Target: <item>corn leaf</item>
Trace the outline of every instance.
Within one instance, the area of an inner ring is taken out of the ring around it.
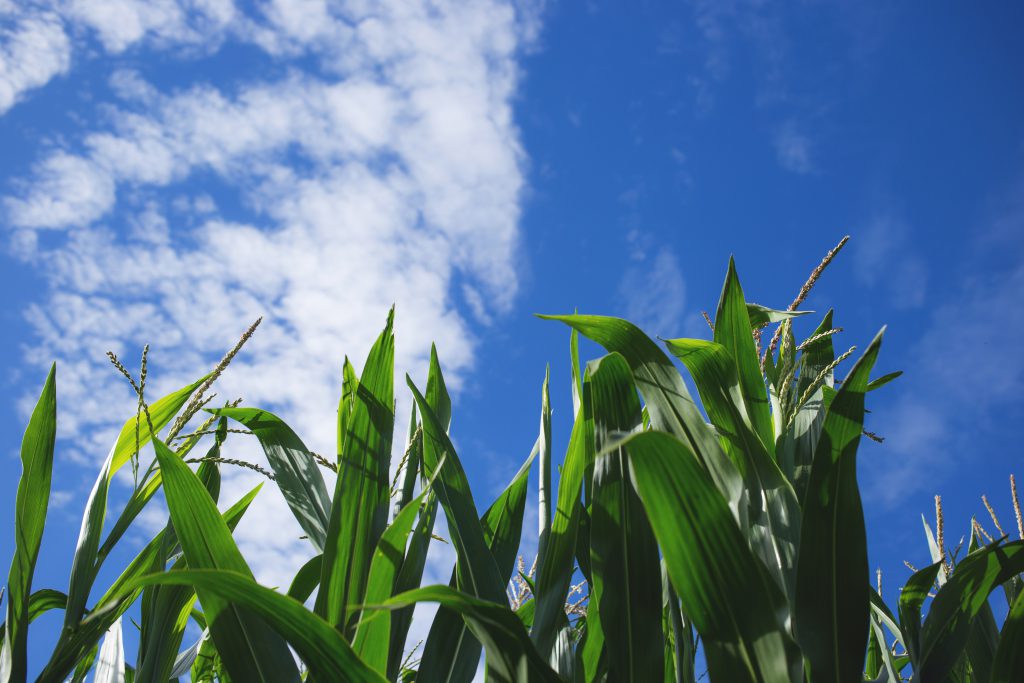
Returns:
[[[22,441],[21,452],[22,473],[18,486],[15,503],[15,549],[8,578],[5,628],[0,656],[0,681],[23,681],[27,675],[27,642],[28,626],[31,620],[32,582],[42,538],[50,493],[56,431],[56,366],[52,365],[39,398],[32,413]]]
[[[121,619],[117,618],[107,632],[97,658],[94,679],[94,683],[125,683],[125,661],[121,623]]]
[[[714,341],[724,347],[735,367],[740,393],[750,427],[760,439],[767,452],[774,458],[775,448],[775,436],[758,355],[751,332],[751,321],[748,314],[743,292],[736,271],[734,259],[730,258],[727,275],[720,297],[714,325]]]
[[[351,639],[358,621],[358,606],[363,600],[373,551],[387,524],[390,484],[388,480],[394,424],[394,342],[392,309],[383,330],[371,349],[352,398],[351,414],[347,420],[323,557],[321,585],[315,604],[317,614],[341,629],[346,638]]]
[[[781,590],[792,600],[795,592],[797,546],[800,538],[800,508],[793,489],[750,425],[737,374],[737,367],[727,348],[718,343],[695,339],[665,340],[666,347],[682,361],[693,377],[708,417],[722,439],[723,447],[742,475],[747,491],[747,517],[749,521],[749,545],[761,559]]]
[[[804,503],[798,561],[795,624],[797,638],[809,663],[812,678],[842,682],[861,680],[870,624],[870,589],[867,582],[868,572],[867,544],[863,513],[856,477],[856,454],[863,426],[865,393],[869,375],[880,349],[884,328],[874,339],[852,369],[830,406],[815,453]]]
[[[1013,602],[1002,629],[999,639],[999,644],[992,664],[991,683],[1013,683],[1024,679],[1024,593]]]
[[[814,311],[789,311],[772,309],[753,303],[747,303],[746,307],[749,319],[752,327],[758,328],[768,324],[775,323],[805,315]]]
[[[662,600],[660,563],[657,544],[628,469],[625,453],[608,445],[615,435],[639,430],[641,423],[641,408],[628,364],[620,354],[612,353],[589,365],[597,458],[593,470],[594,491],[592,504],[591,569],[593,578],[591,605],[598,607],[606,642],[609,678],[618,681],[652,681],[663,674],[663,636],[660,621],[650,617],[661,613]]]
[[[198,594],[216,596],[220,603],[238,605],[264,622],[290,644],[309,669],[316,681],[343,681],[353,683],[382,683],[386,680],[367,666],[358,658],[339,632],[328,623],[308,610],[298,601],[258,584],[248,575],[225,569],[205,569],[170,572],[143,577],[136,582],[136,586],[163,585],[194,586]],[[260,680],[239,677],[232,673],[232,679],[241,681]],[[292,662],[291,655],[287,654],[288,663]],[[222,658],[225,653],[218,648]],[[211,629],[216,623],[211,620]]]
[[[331,503],[323,477],[310,452],[291,428],[278,417],[267,411],[251,408],[218,408],[208,412],[236,420],[254,433],[258,439],[275,474],[277,484],[290,509],[317,552],[323,552],[330,515]]]
[[[446,586],[430,586],[402,593],[375,607],[389,609],[405,607],[421,602],[435,602],[460,614],[475,638],[482,643],[487,655],[487,680],[497,683],[518,683],[522,681],[536,681],[544,683],[558,683],[560,679],[547,663],[536,652],[519,618],[508,608],[486,600],[482,600]],[[426,677],[421,667],[417,680],[439,681],[444,679]]]
[[[154,443],[163,478],[169,513],[189,567],[193,569],[219,569],[235,572],[251,579],[251,572],[233,540],[230,531],[202,483],[187,465],[157,439]],[[196,591],[210,626],[211,634],[219,652],[233,678],[238,680],[275,682],[298,681],[299,675],[284,640],[259,619],[237,605],[226,601],[216,592],[206,592],[198,586]]]
[[[630,366],[636,386],[643,398],[653,428],[672,434],[689,446],[689,450],[703,466],[722,492],[741,527],[746,528],[747,524],[743,509],[744,486],[738,471],[719,445],[716,435],[708,427],[688,391],[678,370],[656,344],[632,323],[618,318],[581,315],[542,316],[542,319],[558,320],[568,325],[604,347],[607,351],[620,353]]]
[[[711,680],[742,682],[800,681],[803,667],[797,650],[778,617],[786,598],[750,550],[723,497],[708,475],[688,453],[688,446],[668,434],[652,431],[630,436],[623,441],[639,493],[660,546],[669,576],[682,604],[682,609],[702,638]]]
[[[322,555],[316,555],[305,563],[296,574],[289,588],[287,594],[294,599],[303,603],[307,600],[319,584],[322,570]]]

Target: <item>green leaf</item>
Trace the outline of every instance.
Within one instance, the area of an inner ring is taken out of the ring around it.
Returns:
[[[548,683],[559,683],[560,679],[535,650],[519,618],[508,608],[486,600],[481,600],[446,586],[430,586],[402,593],[377,606],[366,606],[390,609],[405,607],[421,602],[436,602],[460,614],[475,638],[481,642],[486,652],[488,681],[499,683],[517,683],[521,681],[536,681]],[[425,681],[438,681],[443,679],[428,677],[421,668],[418,679]]]
[[[863,426],[865,393],[869,374],[877,358],[884,329],[874,339],[850,372],[828,411],[813,461],[804,503],[797,570],[797,590],[795,612],[795,629],[797,638],[809,663],[812,678],[837,681],[861,681],[869,628],[870,596],[866,533],[856,474],[856,454]]]
[[[63,683],[76,667],[95,654],[97,644],[111,624],[131,606],[139,595],[139,590],[128,587],[138,578],[152,571],[155,562],[165,554],[165,548],[176,544],[173,526],[168,525],[149,542],[100,598],[87,618],[69,631],[64,631],[48,663],[36,683]],[[258,486],[223,513],[222,518],[229,529],[233,529],[241,519],[259,490]]]
[[[122,428],[114,447],[108,478],[113,476],[121,467],[131,459],[136,450],[136,425],[139,420],[139,448],[150,442],[152,435],[145,415],[130,418]],[[189,399],[194,391],[208,379],[210,375],[205,375],[191,384],[163,397],[149,405],[149,417],[152,422],[153,428],[157,433],[173,419]]]
[[[63,592],[51,589],[39,589],[31,594],[28,606],[28,623],[32,622],[39,616],[54,609],[64,609],[66,605],[67,597]],[[6,629],[6,622],[0,625],[0,642],[5,637]]]
[[[352,410],[347,422],[325,546],[320,589],[315,604],[316,612],[341,630],[347,639],[353,637],[359,614],[358,606],[363,600],[373,551],[386,526],[390,493],[389,471],[394,422],[394,342],[392,309],[383,330],[370,350],[359,382],[352,397]]]
[[[202,483],[192,470],[156,438],[154,444],[163,477],[168,509],[188,565],[191,569],[221,569],[251,577],[251,572],[234,542],[230,531]],[[299,680],[299,675],[284,641],[262,621],[237,605],[223,600],[218,592],[206,592],[198,586],[196,591],[210,625],[211,634],[221,656],[233,678],[246,681],[282,682]]]
[[[797,409],[791,419],[782,415],[783,411],[779,405],[779,419],[786,417],[790,423],[780,435],[776,455],[780,467],[792,484],[798,499],[802,501],[805,494],[813,460],[830,401],[826,401],[826,393],[835,393],[833,387],[834,381],[832,372],[827,372],[822,382]],[[834,362],[835,356],[833,336],[827,335],[806,346],[800,356],[798,363],[799,373],[795,390],[798,399],[802,398],[812,382]],[[833,311],[829,310],[813,333],[812,337],[833,329]]]
[[[915,671],[921,680],[943,680],[955,664],[967,644],[972,624],[987,602],[990,593],[1001,584],[1024,570],[1024,540],[1002,545],[996,542],[975,553],[970,554],[958,563],[954,572],[938,592],[931,605],[921,631],[920,645],[916,652]]]
[[[316,555],[305,563],[299,570],[293,580],[290,586],[287,594],[298,601],[304,603],[309,597],[319,584],[322,571],[322,555]]]
[[[899,606],[900,626],[903,638],[903,643],[913,662],[919,661],[921,649],[921,610],[923,604],[934,584],[942,563],[937,562],[912,574],[901,590]]]
[[[344,681],[352,683],[383,683],[385,679],[361,662],[339,632],[328,623],[308,610],[298,601],[258,584],[249,576],[229,570],[209,570],[187,570],[151,575],[139,579],[135,585],[165,585],[194,586],[198,594],[216,596],[219,603],[238,605],[264,622],[293,647],[317,681]],[[246,681],[261,679],[241,678],[232,673],[233,680]],[[291,655],[287,654],[287,661],[291,663]],[[216,624],[211,620],[211,629]]]
[[[56,391],[55,380],[56,366],[52,365],[41,394],[31,416],[22,441],[21,452],[22,473],[18,485],[15,504],[15,549],[8,578],[5,628],[0,663],[0,681],[23,681],[27,674],[27,644],[28,626],[31,620],[31,586],[42,538],[50,493],[56,431]]]
[[[213,414],[234,419],[242,424],[256,435],[275,474],[277,484],[290,509],[318,553],[323,551],[330,515],[331,503],[323,477],[311,453],[291,428],[278,417],[267,411],[251,408],[223,408],[207,411]]]
[[[564,614],[564,604],[573,574],[573,559],[577,552],[577,541],[580,531],[580,522],[586,511],[580,502],[583,480],[593,470],[594,450],[592,403],[590,397],[590,376],[585,375],[580,393],[581,397],[565,458],[561,469],[556,507],[547,545],[538,558],[536,578],[536,606],[531,637],[542,656],[548,656],[554,643],[560,615]],[[590,551],[585,552],[588,583],[591,578],[589,562]]]
[[[661,613],[662,601],[660,560],[656,541],[629,472],[625,452],[608,446],[614,435],[639,430],[641,423],[641,408],[629,366],[621,355],[613,353],[589,365],[597,457],[594,465],[593,482],[591,549],[591,567],[593,579],[590,608],[598,607],[606,642],[609,678],[618,681],[652,681],[663,675],[663,637],[660,621],[650,617]]]
[[[1005,621],[999,639],[999,644],[992,665],[992,672],[991,679],[992,683],[1013,683],[1024,679],[1024,594],[1021,594],[1013,603]]]
[[[778,617],[785,604],[785,597],[750,550],[723,497],[707,473],[689,455],[687,446],[670,435],[653,431],[629,436],[622,444],[628,452],[631,470],[683,610],[702,638],[711,680],[748,682],[800,681],[803,667],[798,652]]]
[[[741,527],[747,527],[747,521],[742,515],[744,489],[741,477],[735,466],[722,449],[715,434],[706,424],[676,368],[658,346],[638,328],[628,321],[612,317],[577,315],[545,316],[539,318],[561,321],[604,347],[607,351],[620,353],[630,366],[636,386],[643,398],[653,428],[675,435],[701,463],[724,496]]]
[[[538,451],[536,446],[503,492],[488,509],[479,522],[490,554],[493,558],[503,585],[507,585],[512,573],[521,537],[522,524],[529,481],[529,471]],[[435,616],[428,635],[420,665],[420,671],[425,681],[435,677],[434,672],[444,672],[445,681],[468,681],[472,679],[479,663],[481,644],[467,631],[467,627],[458,613],[442,605]],[[449,584],[456,587],[460,582],[458,566]]]
[[[730,257],[728,272],[719,300],[714,329],[714,341],[724,347],[735,366],[742,400],[750,427],[759,438],[769,454],[774,458],[775,438],[764,381],[754,340],[751,333],[751,322],[735,267],[734,259]]]
[[[752,327],[756,328],[761,327],[767,324],[781,322],[784,320],[791,319],[811,313],[814,311],[791,311],[770,309],[754,303],[746,303],[746,307],[750,322]]]
[[[736,365],[727,349],[718,343],[695,339],[665,340],[666,347],[682,361],[693,377],[709,419],[722,439],[723,447],[742,475],[747,491],[747,517],[750,523],[748,541],[752,550],[760,557],[780,588],[791,602],[795,593],[796,557],[800,531],[800,508],[792,487],[749,424],[739,384]]]
[[[888,373],[870,382],[867,387],[867,391],[873,391],[885,385],[899,377],[903,374],[903,371],[893,371],[895,372]]]
[[[407,540],[424,498],[429,491],[425,491],[404,507],[384,532],[379,540],[372,559],[365,597],[366,602],[372,604],[381,602],[391,597],[397,575],[402,563]],[[382,674],[386,674],[391,619],[389,612],[369,614],[364,613],[357,628],[353,646],[354,651],[368,666]]]

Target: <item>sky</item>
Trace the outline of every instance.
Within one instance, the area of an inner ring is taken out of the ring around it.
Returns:
[[[784,308],[826,251],[848,233],[852,239],[807,300],[807,334],[830,307],[843,331],[835,344],[863,348],[880,327],[888,325],[877,372],[904,370],[901,379],[870,396],[867,428],[886,439],[860,446],[859,471],[873,567],[881,567],[890,602],[909,573],[901,562],[928,563],[920,514],[933,515],[933,495],[943,495],[948,538],[954,546],[987,494],[1012,533],[1007,477],[1024,474],[1013,426],[1021,423],[1024,317],[1024,50],[1016,34],[1024,13],[1018,3],[697,2],[585,3],[497,0],[374,2],[183,0],[0,1],[0,444],[0,551],[9,558],[20,436],[51,361],[57,360],[59,434],[50,513],[36,585],[63,587],[86,495],[120,423],[134,414],[134,396],[103,355],[112,349],[135,371],[142,345],[150,344],[150,395],[162,394],[201,376],[259,315],[264,323],[221,381],[218,394],[281,413],[314,451],[331,452],[344,354],[359,365],[395,303],[399,387],[406,371],[422,386],[431,342],[435,341],[454,397],[453,437],[482,508],[516,472],[535,440],[545,366],[551,364],[556,464],[565,452],[571,417],[567,329],[532,314],[582,312],[628,317],[658,337],[708,337],[700,311],[713,312],[731,254],[749,300]],[[282,499],[265,490],[236,534],[260,581],[282,586],[312,551],[297,533],[269,540],[264,529],[292,524]],[[164,521],[166,512],[154,508],[125,539],[124,560]],[[256,482],[249,472],[227,470],[223,498],[234,499]],[[453,559],[442,547],[429,566],[428,579],[446,581]],[[31,644],[34,661],[48,653],[45,620]],[[260,457],[254,442],[235,441],[240,457]],[[524,551],[533,543],[536,513],[529,508]],[[399,390],[399,425],[410,398]]]

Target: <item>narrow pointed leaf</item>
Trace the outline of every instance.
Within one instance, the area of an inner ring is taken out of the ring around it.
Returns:
[[[1024,593],[1013,602],[1000,635],[998,648],[993,661],[991,679],[992,683],[1014,683],[1024,679]]]
[[[218,408],[208,412],[236,420],[254,433],[259,441],[275,474],[277,485],[300,526],[306,533],[317,552],[322,552],[329,522],[331,503],[322,474],[312,455],[294,431],[278,417],[267,411],[251,408]]]
[[[320,590],[316,602],[316,612],[341,629],[348,639],[352,637],[358,620],[358,606],[363,600],[373,551],[386,526],[390,491],[389,472],[394,423],[394,342],[392,309],[383,330],[370,351],[352,400],[351,414],[347,422],[325,546]]]
[[[122,619],[118,618],[107,632],[97,658],[94,683],[125,683],[125,662],[121,623]]]
[[[7,583],[6,598],[6,616],[0,665],[0,681],[23,681],[27,674],[27,642],[28,626],[31,620],[31,587],[44,529],[50,492],[56,431],[56,365],[52,365],[23,437],[21,449],[22,473],[18,485],[15,503],[15,548]]]

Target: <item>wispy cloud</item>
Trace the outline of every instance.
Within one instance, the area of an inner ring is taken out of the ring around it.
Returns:
[[[898,308],[912,308],[921,306],[926,299],[928,280],[928,270],[915,242],[916,238],[906,222],[892,214],[880,214],[869,221],[863,229],[857,231],[857,238],[853,246],[855,276],[859,282],[870,287],[884,288],[888,302]]]
[[[20,186],[3,201],[15,251],[43,272],[50,289],[26,313],[37,335],[25,352],[31,368],[58,359],[63,436],[75,435],[76,458],[93,461],[107,451],[113,422],[135,412],[129,395],[106,365],[106,349],[130,358],[149,341],[154,395],[194,379],[257,315],[266,317],[261,329],[222,379],[221,398],[243,396],[247,404],[270,407],[283,414],[313,449],[332,453],[342,353],[360,365],[391,304],[396,303],[397,369],[422,379],[431,342],[435,340],[454,389],[475,358],[475,325],[509,309],[516,297],[523,156],[511,106],[518,85],[518,55],[538,35],[537,3],[514,6],[500,0],[471,3],[385,2],[368,8],[358,3],[268,3],[250,16],[231,3],[74,2],[62,6],[63,21],[88,28],[111,56],[133,48],[193,50],[215,60],[216,41],[240,41],[257,46],[274,62],[273,76],[239,82],[214,81],[169,88],[142,73],[118,69],[109,80],[117,99],[104,103],[82,136],[44,152]],[[280,495],[266,490],[237,533],[261,579],[278,586],[308,550],[295,527],[292,539],[274,543],[262,530],[292,523]],[[225,500],[254,484],[248,472],[226,472]],[[255,442],[243,445],[239,457],[254,457]]]
[[[809,137],[799,129],[795,123],[791,121],[779,127],[773,140],[778,162],[785,170],[800,174],[809,174],[816,171],[813,159],[812,143]]]
[[[19,10],[16,5],[0,2],[0,116],[7,111],[29,91],[44,85],[54,77],[64,73],[69,69],[71,57],[71,45],[58,14],[51,12],[32,14]]]

